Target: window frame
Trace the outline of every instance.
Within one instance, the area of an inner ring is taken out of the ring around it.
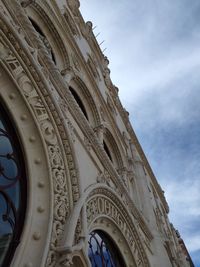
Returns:
[[[19,165],[20,163],[20,173],[22,178],[19,182],[20,186],[20,199],[19,203],[20,203],[18,210],[14,228],[13,233],[12,239],[9,245],[8,252],[7,250],[6,255],[2,263],[2,266],[9,266],[13,259],[16,249],[20,242],[22,231],[24,227],[26,214],[27,204],[27,193],[28,195],[27,188],[27,176],[25,168],[25,162],[22,149],[22,145],[20,141],[19,135],[16,128],[14,123],[8,111],[5,106],[1,105],[0,108],[0,120],[2,115],[3,115],[2,125],[6,128],[6,131],[10,136],[9,141],[12,147],[13,151],[20,160]],[[1,104],[3,102],[1,98],[0,99]]]

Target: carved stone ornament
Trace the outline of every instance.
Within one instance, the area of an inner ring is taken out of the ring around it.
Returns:
[[[10,51],[10,50],[1,43],[0,44],[0,59],[4,60],[4,59],[8,58],[11,52]]]
[[[98,78],[100,81],[100,77],[97,67],[97,62],[94,56],[95,55],[89,55],[88,53],[88,58],[87,63],[89,67],[89,68],[93,75],[96,80]]]
[[[64,12],[64,17],[69,28],[73,36],[81,34],[79,32],[79,30],[77,26],[73,17],[70,12],[66,9],[65,14]]]
[[[118,169],[118,174],[119,174],[121,178],[124,183],[125,187],[128,188],[128,186],[127,175],[128,171],[126,167],[122,167],[121,169]]]
[[[75,54],[71,54],[71,57],[74,68],[75,71],[80,72],[81,71],[81,67],[78,60],[76,55]]]
[[[85,24],[81,23],[79,23],[80,29],[83,36],[89,43],[92,38],[93,36],[94,38],[92,27],[92,23],[91,21],[87,21]]]
[[[66,224],[62,242],[59,244],[61,244],[57,249],[61,256],[60,258],[60,262],[64,262],[66,259],[66,264],[69,264],[70,255],[75,252],[83,249],[86,240],[85,239],[87,230],[83,231],[86,229],[91,229],[94,222],[98,219],[109,218],[112,223],[118,228],[123,235],[131,250],[134,259],[137,267],[150,267],[149,262],[145,250],[144,250],[138,229],[137,223],[134,224],[133,220],[130,216],[129,212],[115,192],[105,184],[99,184],[89,186],[84,192],[74,207],[72,211],[69,219]],[[80,222],[80,217],[82,224],[82,232],[77,241],[75,237],[76,229]],[[101,183],[104,175],[100,174],[98,179]]]
[[[105,68],[103,72],[103,76],[104,78],[105,84],[109,90],[110,90],[113,84],[112,83],[110,76],[110,69],[109,68]]]
[[[98,219],[106,217],[110,219],[120,230],[122,232],[130,247],[137,266],[146,266],[144,267],[150,266],[144,249],[141,242],[135,226],[134,226],[132,221],[129,217],[128,213],[125,208],[117,197],[110,191],[104,187],[105,188],[97,188],[90,193],[87,201],[86,210],[88,227],[92,227],[92,224]]]
[[[113,115],[116,115],[117,113],[115,106],[111,98],[107,92],[107,104],[110,110]]]
[[[22,91],[32,109],[39,124],[48,148],[48,155],[50,160],[51,166],[52,179],[54,180],[54,223],[52,235],[51,246],[50,253],[51,257],[47,260],[50,267],[53,261],[52,257],[55,258],[54,252],[51,249],[55,248],[57,242],[62,234],[63,230],[63,224],[67,217],[69,209],[69,202],[67,190],[67,178],[64,171],[64,165],[61,152],[59,147],[57,138],[55,134],[54,127],[50,119],[47,111],[40,97],[31,82],[27,75],[24,71],[18,60],[17,60],[12,53],[6,60],[7,67],[12,66],[12,72]],[[38,107],[38,102],[40,104]]]
[[[79,0],[67,0],[67,3],[70,9],[74,16],[78,16],[79,12],[80,2]]]
[[[36,1],[34,0],[25,0],[21,1],[21,6],[24,8],[28,7],[30,5]]]
[[[14,35],[9,30],[5,23],[1,17],[0,22],[1,29],[3,29],[14,49],[25,63],[24,64],[28,66],[32,76],[30,78],[26,71],[10,49],[2,42],[0,43],[1,51],[1,58],[18,85],[28,105],[32,111],[39,126],[44,139],[46,143],[50,165],[51,178],[53,182],[54,190],[53,200],[54,206],[54,213],[51,238],[47,262],[47,266],[55,266],[57,257],[56,246],[63,232],[65,222],[69,212],[69,204],[68,185],[66,173],[64,170],[69,168],[72,180],[72,191],[76,196],[78,192],[76,172],[74,174],[74,167],[73,158],[71,154],[71,149],[60,124],[57,129],[56,123],[61,123],[55,110],[54,104],[52,103],[43,83],[38,76],[37,70],[33,64],[31,67],[31,62],[25,51],[29,51],[28,44],[26,50],[25,48],[21,49],[20,45]],[[60,130],[62,130],[62,138],[61,139],[63,143],[61,144],[57,136]],[[56,120],[52,120],[52,115],[48,115],[53,113],[56,117]],[[33,85],[32,80],[34,77],[37,86]],[[64,148],[66,154],[64,157],[61,147]],[[66,168],[66,162],[70,165]],[[47,107],[48,107],[52,110],[50,111]],[[5,35],[3,39],[6,39]]]
[[[114,189],[117,190],[117,188],[115,184],[113,182],[109,174],[105,169],[103,174],[101,171],[98,175],[96,181],[97,179],[97,183],[100,183],[105,184]]]
[[[92,147],[92,145],[88,138],[86,137],[84,137],[84,143],[86,147],[87,150],[90,151]]]

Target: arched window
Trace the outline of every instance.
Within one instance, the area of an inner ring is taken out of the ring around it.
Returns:
[[[110,160],[113,161],[112,158],[111,154],[107,145],[105,141],[103,139],[103,147]]]
[[[88,244],[89,244],[88,254],[91,264],[92,267],[124,267],[126,266],[122,257],[117,247],[107,234],[102,231],[97,231],[90,232]]]
[[[8,266],[12,259],[15,250],[20,241],[20,236],[24,221],[26,205],[26,189],[27,191],[26,180],[23,157],[18,139],[14,128],[5,110],[0,106],[0,267]]]
[[[56,61],[55,56],[53,52],[52,48],[48,40],[43,32],[36,22],[34,21],[30,18],[29,19],[32,24],[34,28],[38,33],[40,38],[48,50],[49,54],[50,54],[52,59],[56,66]]]
[[[104,129],[103,142],[103,147],[106,153],[116,169],[118,169],[118,170],[123,168],[123,162],[120,151],[114,137],[111,133],[107,128]]]
[[[71,87],[69,87],[69,89],[73,96],[80,108],[87,119],[88,121],[88,116],[84,105],[81,99],[74,89]]]

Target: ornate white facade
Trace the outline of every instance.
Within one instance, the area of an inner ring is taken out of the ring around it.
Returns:
[[[88,254],[88,239],[91,232],[98,231],[107,234],[121,255],[125,266],[117,267],[186,267],[192,265],[178,235],[168,220],[169,209],[165,198],[131,126],[127,112],[123,107],[118,97],[118,88],[114,86],[110,78],[109,62],[100,49],[92,31],[92,22],[85,22],[79,12],[79,0],[28,0],[24,1],[10,0],[0,0],[0,102],[8,114],[16,130],[23,154],[27,180],[27,202],[24,222],[19,244],[12,254],[10,266],[17,267],[32,267],[91,266]]]

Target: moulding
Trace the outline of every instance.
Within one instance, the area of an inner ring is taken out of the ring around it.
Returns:
[[[25,161],[28,188],[26,217],[21,237],[21,241],[12,260],[13,266],[28,266],[33,263],[39,266],[44,266],[47,255],[46,247],[50,244],[51,233],[53,222],[53,196],[54,192],[53,179],[59,178],[51,172],[53,167],[52,160],[48,152],[49,147],[53,147],[52,143],[54,139],[45,134],[45,129],[51,125],[49,124],[45,126],[45,120],[38,121],[35,114],[32,101],[37,99],[37,94],[28,100],[28,92],[33,93],[33,88],[22,68],[19,62],[8,47],[3,44],[1,39],[0,45],[10,52],[0,56],[1,82],[0,96],[4,103],[15,124],[22,148]],[[66,206],[68,209],[68,195],[66,192]],[[42,110],[42,106],[39,106],[36,111]],[[58,191],[60,185],[58,181]],[[45,118],[47,123],[48,117]],[[59,212],[58,206],[56,211]],[[55,166],[55,171],[58,169]],[[51,241],[53,245],[54,240]]]
[[[73,155],[68,137],[67,130],[63,125],[62,120],[62,116],[57,112],[58,108],[54,106],[53,98],[50,94],[49,86],[42,81],[39,74],[33,58],[29,59],[30,55],[27,50],[28,50],[28,43],[26,47],[24,40],[19,41],[19,36],[17,36],[15,31],[11,32],[12,26],[3,16],[1,16],[0,23],[5,35],[2,34],[2,38],[7,42],[5,50],[12,49],[8,57],[4,58],[4,62],[10,71],[24,94],[24,97],[31,108],[40,126],[41,131],[44,137],[48,150],[49,161],[51,166],[52,179],[54,182],[54,215],[50,249],[47,262],[48,266],[54,266],[56,261],[56,254],[55,247],[62,233],[64,224],[68,215],[70,206],[70,198],[71,194],[69,188],[69,179],[66,178],[66,169],[69,169],[72,187],[73,197],[75,202],[78,198],[79,193],[78,184],[77,173],[73,159]],[[29,66],[28,69],[24,69],[24,65]],[[21,60],[17,60],[19,56]],[[21,61],[25,64],[21,65]],[[17,58],[15,55],[16,52]]]

